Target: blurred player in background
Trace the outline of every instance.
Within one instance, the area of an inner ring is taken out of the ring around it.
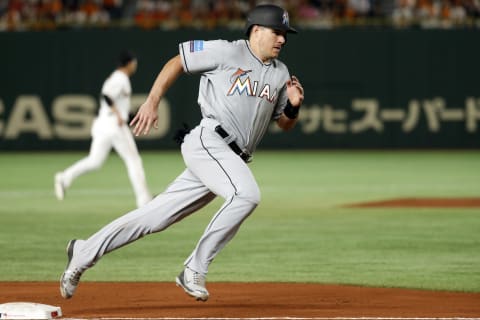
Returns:
[[[151,195],[148,189],[142,162],[132,134],[127,124],[130,108],[130,101],[132,92],[130,78],[137,70],[137,59],[131,51],[123,51],[119,57],[118,66],[105,81],[101,91],[99,112],[93,123],[91,131],[92,138],[89,155],[75,163],[61,172],[56,173],[54,180],[55,194],[58,200],[64,200],[66,190],[73,182],[79,176],[101,167],[113,147],[125,163],[136,198],[136,203],[139,208],[151,200]]]

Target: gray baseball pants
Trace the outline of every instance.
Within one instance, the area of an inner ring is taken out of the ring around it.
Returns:
[[[256,207],[260,200],[260,191],[253,175],[246,163],[228,147],[227,143],[217,134],[209,123],[203,121],[200,125],[193,129],[185,138],[181,150],[187,168],[164,191],[147,204],[126,214],[110,223],[86,240],[80,240],[76,242],[73,257],[70,264],[71,269],[77,267],[84,270],[93,265],[104,255],[146,235],[162,231],[208,204],[218,195],[226,200],[211,220],[190,256],[185,260],[184,265],[195,271],[205,275],[208,271],[208,266],[222,249],[234,236],[242,223]]]

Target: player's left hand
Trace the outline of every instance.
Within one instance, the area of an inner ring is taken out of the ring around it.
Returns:
[[[158,114],[157,110],[158,108],[158,104],[154,103],[148,98],[141,106],[135,116],[131,121],[129,125],[134,126],[133,130],[134,136],[138,136],[143,133],[144,135],[148,134],[153,125],[154,129],[158,129]]]
[[[299,80],[296,76],[292,76],[287,82],[287,95],[292,106],[296,107],[300,107],[304,99],[304,90]]]

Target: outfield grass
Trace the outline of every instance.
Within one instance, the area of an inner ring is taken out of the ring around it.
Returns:
[[[252,167],[262,192],[262,202],[250,218],[246,220],[238,235],[220,254],[210,268],[209,281],[269,281],[335,283],[372,286],[403,287],[480,292],[480,209],[428,208],[387,209],[383,208],[344,208],[344,204],[403,197],[480,197],[480,152],[389,152],[281,152],[265,151],[256,153]],[[65,246],[70,238],[85,238],[113,219],[134,208],[135,202],[123,163],[113,154],[101,170],[79,178],[69,190],[65,201],[58,203],[53,194],[53,174],[81,157],[86,153],[2,153],[0,157],[0,246],[2,255],[0,281],[58,280],[66,263]],[[106,256],[83,276],[83,281],[172,281],[215,211],[222,203],[218,199],[197,214],[161,233],[149,236]],[[160,193],[172,179],[184,169],[179,152],[143,152],[143,157],[148,183],[153,193]]]

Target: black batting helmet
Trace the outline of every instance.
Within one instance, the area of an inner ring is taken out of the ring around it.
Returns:
[[[289,19],[288,12],[282,8],[278,6],[270,4],[265,4],[256,6],[247,16],[246,24],[245,29],[245,34],[249,35],[250,30],[253,25],[258,25],[268,27],[276,30],[280,30],[289,32],[293,33],[297,33],[297,30],[289,26]]]

